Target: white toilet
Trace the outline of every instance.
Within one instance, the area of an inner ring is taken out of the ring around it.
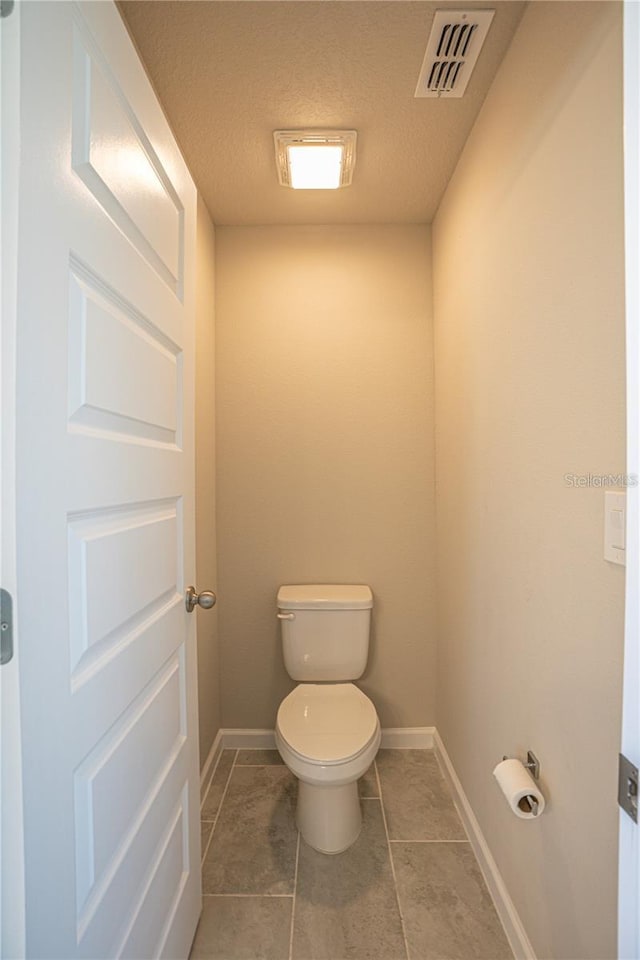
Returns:
[[[299,830],[307,843],[322,853],[337,854],[351,846],[359,835],[362,821],[357,782],[370,766],[379,748],[381,737],[380,725],[374,705],[351,681],[359,678],[365,670],[368,656],[370,621],[373,599],[370,587],[363,585],[289,585],[280,587],[277,598],[278,614],[281,624],[285,666],[290,676],[300,682],[279,706],[276,724],[276,744],[284,762],[299,780],[296,818]]]

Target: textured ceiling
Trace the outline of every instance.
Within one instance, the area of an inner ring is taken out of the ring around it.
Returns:
[[[158,93],[195,180],[216,224],[277,224],[430,222],[482,103],[523,12],[525,3],[505,0],[493,4],[391,0],[303,0],[264,2],[249,0],[125,0],[119,4]],[[435,9],[467,9],[494,5],[496,14],[465,96],[461,99],[414,99],[414,93]],[[272,132],[277,128],[355,128],[358,132],[357,162],[352,186],[338,191],[294,191],[277,185]]]

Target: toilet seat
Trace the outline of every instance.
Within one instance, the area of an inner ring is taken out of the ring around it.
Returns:
[[[374,705],[364,693],[352,683],[330,684],[303,683],[298,685],[282,702],[278,711],[276,729],[279,739],[300,762],[325,768],[351,763],[369,752],[374,743],[376,751],[380,737],[380,726]]]
[[[352,683],[301,683],[283,700],[278,711],[275,733],[276,746],[285,764],[298,780],[296,819],[301,834],[312,847],[322,853],[335,854],[342,852],[354,843],[360,831],[362,820],[357,782],[373,763],[381,741],[380,725],[373,702]]]

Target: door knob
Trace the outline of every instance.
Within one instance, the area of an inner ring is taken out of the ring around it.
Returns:
[[[189,586],[185,592],[185,604],[187,612],[192,613],[197,604],[204,609],[211,609],[216,603],[217,597],[213,591],[203,591],[198,594],[193,586]]]

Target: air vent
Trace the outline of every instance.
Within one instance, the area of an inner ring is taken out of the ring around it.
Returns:
[[[431,31],[415,94],[415,98],[442,97],[459,98],[463,96],[492,21],[495,11],[491,10],[456,11],[440,11],[435,13]]]

